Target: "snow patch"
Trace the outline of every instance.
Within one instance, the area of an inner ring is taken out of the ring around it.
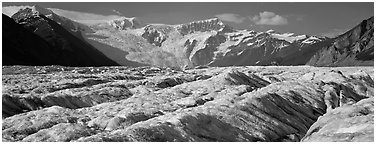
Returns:
[[[247,46],[251,46],[255,43],[248,43]]]
[[[237,55],[241,55],[245,50],[240,51],[242,52],[237,53]]]
[[[272,52],[272,54],[275,52],[279,51],[284,48],[288,47],[289,45],[285,43],[282,43],[278,45],[273,46],[275,47]]]
[[[319,41],[320,41],[322,40],[314,36],[312,36],[308,38],[301,42],[307,44],[311,44],[315,43]]]
[[[197,42],[196,46],[194,48],[190,54],[189,59],[192,60],[193,55],[198,51],[204,48],[205,48],[206,45],[205,42],[209,37],[214,35],[217,33],[211,32],[198,32],[194,33],[189,35],[188,34],[186,39],[183,39],[183,41],[185,41],[189,39],[191,41],[196,40]]]
[[[270,35],[274,38],[287,41],[291,43],[293,43],[295,41],[307,38],[307,36],[306,35],[302,35],[294,36],[294,33],[285,33],[281,34],[273,33]]]
[[[245,30],[238,30],[238,31],[230,33],[227,34],[227,38],[228,40],[226,42],[222,43],[217,47],[217,51],[215,53],[214,51],[215,58],[218,54],[222,54],[222,56],[226,55],[227,53],[231,51],[231,49],[228,49],[232,46],[236,46],[242,43],[244,43],[251,40],[255,38],[257,33],[253,31]],[[254,43],[249,42],[251,43],[246,44],[248,45],[246,46],[250,46],[254,44]],[[244,50],[242,52],[238,53],[238,55],[242,53]],[[236,39],[236,41],[233,40]],[[246,48],[245,46],[244,48]],[[234,38],[231,38],[232,37]],[[248,38],[245,38],[246,37]]]
[[[275,33],[276,31],[271,29],[265,32],[266,33]]]

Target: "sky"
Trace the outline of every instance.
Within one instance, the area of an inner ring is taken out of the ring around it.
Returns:
[[[302,2],[210,2],[120,2],[62,2],[42,3],[38,2],[30,3],[17,3],[3,2],[2,6],[37,5],[47,8],[56,8],[60,9],[105,15],[120,15],[128,17],[136,17],[145,23],[179,24],[199,20],[217,17],[227,24],[237,29],[249,29],[257,31],[264,31],[272,29],[282,33],[287,32],[293,32],[297,34],[320,35],[330,36],[342,33],[350,29],[358,24],[363,20],[368,18],[374,15],[374,3],[370,2]]]

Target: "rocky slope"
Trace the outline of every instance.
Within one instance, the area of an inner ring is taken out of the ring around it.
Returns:
[[[2,135],[3,141],[301,141],[337,141],[343,140],[352,141],[373,141],[373,118],[373,94],[374,80],[372,67],[319,68],[306,66],[292,67],[261,66],[251,67],[216,67],[181,71],[168,68],[144,67],[133,68],[129,67],[71,67],[51,66],[39,67],[17,66],[2,66],[3,97],[3,108]],[[329,123],[337,122],[335,126]]]
[[[12,65],[16,64],[21,65],[44,65],[48,64],[72,66],[103,66],[118,65],[117,63],[108,58],[99,51],[79,37],[81,33],[74,33],[80,29],[73,29],[67,30],[67,27],[73,28],[73,26],[69,26],[69,24],[75,24],[52,13],[48,10],[35,7],[32,8],[26,8],[19,11],[12,16],[12,20],[3,15],[4,18],[3,25],[10,29],[5,30],[7,37],[3,43],[3,50],[10,54],[4,57],[4,65]],[[17,43],[17,41],[30,41],[29,43]],[[31,41],[33,39],[42,39],[35,42]],[[30,56],[24,56],[25,55],[32,55]],[[34,35],[28,33],[30,33],[36,34]],[[32,38],[37,37],[39,38]],[[37,42],[42,41],[44,42]]]
[[[374,54],[374,19],[372,16],[370,19],[364,20],[358,25],[352,29],[334,39],[333,43],[329,45],[324,47],[318,52],[313,56],[307,64],[317,66],[356,66],[369,65],[373,65],[374,59],[373,60]]]

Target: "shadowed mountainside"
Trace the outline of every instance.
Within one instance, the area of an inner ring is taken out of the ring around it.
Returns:
[[[14,22],[14,20],[8,17],[3,14],[2,17],[3,23],[2,21],[3,31],[3,45],[2,47],[3,65],[52,65],[54,61],[57,61],[57,57],[56,53],[57,49],[55,49],[51,46],[43,39]]]
[[[25,8],[27,9],[21,10],[12,16],[14,20],[13,20],[3,14],[3,27],[4,31],[3,35],[5,35],[3,42],[3,50],[6,54],[3,58],[3,65],[54,65],[77,66],[104,66],[119,65],[111,60],[87,43],[69,32],[59,24],[43,15],[35,14],[32,9]]]

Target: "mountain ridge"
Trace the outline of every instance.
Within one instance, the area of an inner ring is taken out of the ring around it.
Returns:
[[[374,16],[363,21],[359,24],[345,33],[340,35],[335,38],[332,44],[325,47],[315,54],[312,58],[307,64],[317,66],[354,66],[373,65],[374,37],[373,35],[374,29],[373,22]]]
[[[202,20],[198,20],[182,24],[171,25],[167,24],[144,24],[138,21],[136,17],[128,18],[124,16],[93,25],[87,25],[70,20],[62,16],[57,16],[50,8],[43,12],[56,21],[70,32],[83,41],[92,45],[111,59],[123,65],[129,62],[149,65],[173,67],[184,68],[191,68],[199,66],[221,66],[244,65],[308,65],[324,66],[319,62],[315,62],[315,59],[320,59],[317,53],[325,53],[323,49],[333,42],[337,42],[340,36],[333,39],[315,35],[312,36],[303,34],[287,33],[280,33],[273,30],[269,30],[264,32],[257,32],[249,29],[241,30],[237,30],[226,24],[216,17]],[[360,52],[356,57],[358,58],[364,56],[373,61],[367,53],[373,51],[373,47]],[[103,47],[108,47],[117,51],[124,51],[123,57],[114,53]],[[368,33],[370,37],[373,37],[373,33]],[[372,65],[367,62],[366,65]],[[53,12],[51,14],[46,12]]]
[[[49,49],[55,51],[50,54],[57,58],[49,64],[55,64],[69,66],[104,66],[119,65],[106,57],[90,45],[80,39],[72,33],[73,32],[68,31],[59,24],[43,15],[42,12],[50,12],[48,11],[44,11],[40,12],[35,9],[27,8],[22,9],[13,15],[12,18],[17,25],[20,25],[29,31],[35,34],[46,41],[49,45]],[[14,55],[13,59],[22,59],[21,56]],[[29,47],[36,47],[32,45],[23,47],[20,49],[26,49]],[[12,43],[13,39],[8,41],[4,41],[4,43]],[[14,23],[8,21],[7,25],[14,25]],[[4,49],[9,49],[9,51],[14,51],[9,47],[4,47]],[[34,65],[40,65],[40,63],[34,63]],[[28,65],[33,65],[33,63],[28,63]],[[39,51],[42,53],[46,53],[47,52]],[[4,63],[5,66],[9,63]],[[3,17],[7,17],[4,14]],[[6,58],[4,61],[8,61]]]

